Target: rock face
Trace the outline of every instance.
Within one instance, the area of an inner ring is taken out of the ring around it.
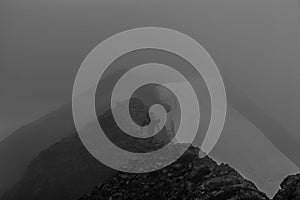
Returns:
[[[199,149],[191,146],[180,159],[167,167],[154,172],[139,174],[132,174],[119,172],[103,184],[96,187],[92,190],[92,192],[81,197],[80,200],[104,200],[106,199],[111,200],[118,199],[127,200],[136,199],[150,200],[169,199],[196,199],[200,200],[209,199],[217,200],[236,199],[267,200],[268,198],[264,193],[259,191],[253,183],[244,179],[239,173],[229,166],[224,164],[219,165],[207,156],[203,158],[199,158]]]
[[[296,174],[298,175],[291,175],[286,178],[280,185],[281,188],[277,193],[273,199],[274,200],[300,200],[300,174]]]

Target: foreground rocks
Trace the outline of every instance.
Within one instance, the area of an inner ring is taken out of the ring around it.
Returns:
[[[186,153],[176,162],[167,167],[154,172],[137,174],[119,172],[103,184],[96,187],[88,194],[86,194],[79,199],[82,200],[112,200],[116,199],[129,200],[135,199],[139,200],[182,199],[190,200],[189,199],[205,200],[209,199],[214,200],[224,200],[229,199],[234,200],[240,199],[263,200],[267,200],[268,198],[263,192],[259,191],[253,183],[245,179],[236,171],[228,165],[223,164],[219,165],[207,156],[199,159],[199,149],[191,146]]]
[[[291,175],[286,178],[281,184],[280,186],[281,188],[277,193],[274,198],[274,200],[300,200],[300,174],[296,174],[298,175]]]

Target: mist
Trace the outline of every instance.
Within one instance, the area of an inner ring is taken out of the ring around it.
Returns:
[[[228,80],[242,91],[261,109],[284,128],[291,137],[300,142],[300,125],[298,121],[300,113],[300,94],[297,86],[300,85],[300,65],[299,2],[295,0],[280,1],[276,0],[224,0],[180,1],[140,1],[130,0],[120,2],[116,0],[108,1],[46,1],[26,0],[28,1],[6,0],[1,2],[1,44],[0,90],[1,94],[0,105],[1,139],[8,135],[10,130],[29,122],[71,100],[72,88],[76,73],[86,55],[101,41],[114,34],[132,28],[147,26],[153,26],[164,27],[180,31],[192,37],[205,47],[219,67],[224,79]]]

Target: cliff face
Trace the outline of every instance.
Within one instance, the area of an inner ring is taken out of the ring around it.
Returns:
[[[199,150],[194,147],[190,147],[186,152],[179,160],[167,167],[151,173],[140,174],[118,173],[103,184],[96,187],[92,190],[92,192],[81,197],[80,200],[102,200],[106,199],[110,200],[117,199],[141,199],[145,200],[149,199],[196,199],[200,200],[209,199],[220,200],[231,199],[268,200],[268,198],[263,192],[259,191],[253,183],[243,178],[239,173],[229,166],[224,164],[219,165],[207,156],[203,158],[199,158]],[[139,163],[140,168],[144,163]]]
[[[300,200],[300,174],[296,174],[298,175],[291,175],[286,178],[280,185],[281,189],[278,191],[273,200]]]

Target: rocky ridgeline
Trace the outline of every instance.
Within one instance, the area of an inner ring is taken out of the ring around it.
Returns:
[[[135,199],[139,200],[182,199],[209,200],[207,199],[219,200],[232,199],[267,200],[268,198],[263,192],[259,191],[255,185],[249,181],[245,179],[236,171],[228,165],[223,164],[219,165],[207,156],[199,159],[199,149],[194,147],[190,147],[181,158],[167,167],[161,169],[153,172],[136,174],[119,172],[106,182],[94,188],[91,193],[87,194],[80,198],[80,200],[112,200],[116,199],[129,200]],[[137,168],[143,167],[141,161],[137,166]],[[147,162],[144,167],[148,166]]]

